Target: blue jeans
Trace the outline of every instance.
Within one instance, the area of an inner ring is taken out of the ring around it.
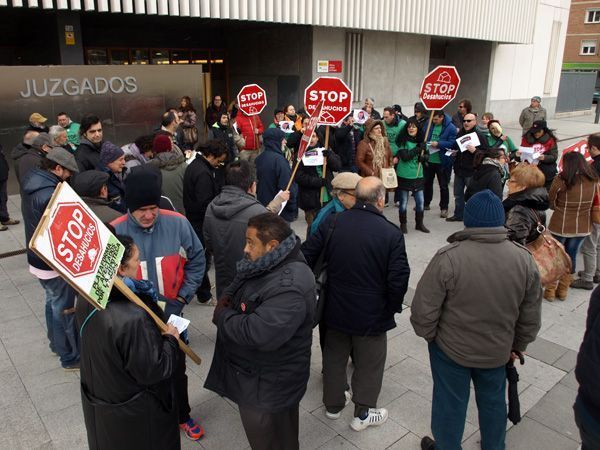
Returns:
[[[568,254],[571,259],[572,265],[572,269],[571,273],[576,273],[576,259],[579,249],[585,238],[586,237],[564,237],[552,234],[555,239],[564,245],[566,253]]]
[[[453,186],[453,191],[455,202],[454,218],[455,217],[462,220],[464,211],[465,202],[464,197],[465,191],[472,177],[466,177],[460,176],[455,173],[454,185]]]
[[[76,329],[74,309],[75,295],[75,291],[71,288],[69,284],[60,277],[56,277],[48,280],[39,280],[46,293],[45,313],[47,328],[47,335],[50,342],[50,346],[51,350],[59,355],[62,367],[67,367],[77,363],[79,360],[79,337]]]
[[[435,443],[435,450],[460,450],[470,392],[470,381],[474,384],[481,436],[481,450],[504,450],[507,419],[507,413],[505,397],[506,393],[506,375],[505,366],[491,369],[480,369],[461,366],[450,359],[443,352],[435,343],[429,343],[430,361],[434,384],[433,393],[431,427]]]
[[[408,202],[410,191],[408,191],[397,189],[399,205],[399,212],[405,214],[407,210]],[[416,207],[416,212],[424,212],[424,193],[422,189],[418,191],[414,191],[413,195],[415,199]]]
[[[573,407],[575,415],[575,421],[580,433],[582,443],[581,450],[591,450],[600,448],[600,424],[588,411],[578,396]]]

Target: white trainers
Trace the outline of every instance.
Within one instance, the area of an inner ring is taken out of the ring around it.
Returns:
[[[365,429],[370,426],[374,426],[383,424],[388,418],[388,413],[387,409],[383,408],[369,408],[368,412],[368,416],[364,419],[360,419],[359,417],[355,417],[350,424],[351,428],[356,431],[361,431]]]
[[[340,411],[336,413],[332,413],[325,410],[325,414],[328,419],[334,420],[339,419],[341,415],[341,411]],[[348,405],[351,399],[351,395],[350,391],[346,391],[344,392],[345,396],[345,403],[344,407]]]

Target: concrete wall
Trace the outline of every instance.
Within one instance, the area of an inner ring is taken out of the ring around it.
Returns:
[[[429,37],[420,35],[386,32],[364,31],[363,36],[362,97],[371,97],[375,98],[376,109],[380,111],[386,106],[399,103],[411,115],[413,106],[417,100],[422,79],[427,72],[429,57]],[[313,79],[323,75],[344,77],[347,65],[345,58],[345,45],[346,34],[349,30],[332,28],[314,27],[313,32],[313,44],[311,72]],[[317,60],[334,59],[343,61],[343,72],[339,74],[326,74],[317,72]],[[361,107],[365,98],[357,98],[355,91],[355,107]]]
[[[517,121],[521,110],[529,105],[531,97],[535,95],[541,96],[543,105],[547,110],[550,118],[554,115],[560,80],[560,68],[562,63],[569,13],[570,0],[540,0],[536,14],[536,23],[533,43],[521,45],[498,44],[493,52],[490,90],[487,105],[487,109],[493,112],[501,120],[507,122]],[[561,25],[559,37],[555,55],[550,54],[550,44],[552,33],[553,21],[559,21]],[[548,88],[545,93],[546,76],[548,71],[553,72]],[[554,57],[554,64],[550,63]]]

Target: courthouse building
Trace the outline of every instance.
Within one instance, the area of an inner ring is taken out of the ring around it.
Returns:
[[[52,117],[61,110],[67,110],[76,121],[82,113],[94,111],[104,117],[107,136],[119,144],[127,143],[143,124],[148,130],[156,126],[159,112],[182,95],[191,95],[199,111],[210,93],[219,93],[229,102],[244,83],[258,83],[266,90],[269,104],[261,117],[270,122],[274,108],[289,103],[301,106],[304,88],[319,75],[341,76],[352,89],[357,106],[367,96],[374,98],[377,110],[389,104],[401,104],[410,116],[424,75],[438,64],[456,65],[463,80],[457,96],[471,98],[476,112],[493,111],[502,121],[514,121],[533,95],[540,95],[551,117],[556,103],[570,4],[570,0],[505,0],[486,2],[479,0],[0,0],[0,65],[7,66],[0,70],[0,105],[4,116],[0,121],[0,134],[6,137],[4,145],[13,145],[33,110]]]

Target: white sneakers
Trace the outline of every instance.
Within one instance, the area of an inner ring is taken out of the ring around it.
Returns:
[[[325,410],[325,414],[328,419],[334,420],[339,419],[341,415],[341,411],[340,411],[336,413],[332,413]],[[351,399],[351,395],[350,391],[346,391],[344,392],[345,396],[345,403],[344,407],[348,405]]]
[[[361,431],[365,429],[370,426],[375,426],[383,424],[388,418],[388,413],[387,409],[383,408],[369,408],[367,417],[364,419],[360,419],[359,417],[355,417],[350,424],[351,428],[356,431]]]

